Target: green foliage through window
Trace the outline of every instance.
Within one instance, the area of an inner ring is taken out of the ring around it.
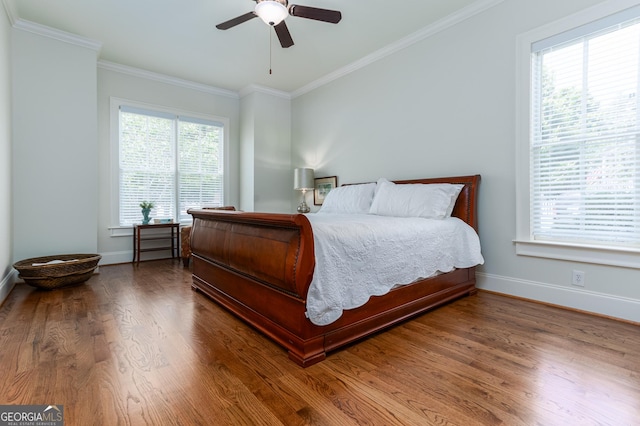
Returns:
[[[140,202],[146,199],[154,203],[152,218],[169,218],[179,221],[189,220],[188,209],[209,206],[219,206],[223,204],[223,193],[224,165],[223,155],[224,125],[216,122],[125,107],[121,107],[119,117],[119,221],[121,226],[127,226],[141,221]]]
[[[563,43],[533,52],[531,163],[531,205],[532,235],[534,239],[588,244],[640,246],[640,111],[637,94],[640,68],[640,24],[637,19]]]

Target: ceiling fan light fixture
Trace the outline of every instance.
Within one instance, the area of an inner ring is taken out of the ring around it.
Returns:
[[[287,17],[288,13],[287,7],[283,4],[275,0],[263,0],[258,3],[255,8],[255,13],[267,24],[271,26],[277,25],[281,22]]]

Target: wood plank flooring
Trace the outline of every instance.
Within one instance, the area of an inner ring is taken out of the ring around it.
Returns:
[[[326,360],[304,370],[289,360],[285,351],[202,295],[191,290],[191,273],[176,261],[166,260],[104,267],[84,285],[45,293],[19,283],[0,309],[0,404],[64,404],[65,425],[465,425],[640,425],[640,328],[634,325],[482,292],[447,305],[329,355]]]

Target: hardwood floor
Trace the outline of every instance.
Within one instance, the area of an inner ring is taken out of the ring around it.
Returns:
[[[457,301],[329,355],[325,361],[303,370],[287,358],[286,352],[199,293],[191,291],[191,275],[176,261],[142,262],[137,269],[128,264],[104,267],[84,285],[45,293],[19,283],[0,309],[0,404],[63,404],[66,425],[299,425],[306,424],[331,425],[640,425],[640,331],[638,326],[481,292]]]

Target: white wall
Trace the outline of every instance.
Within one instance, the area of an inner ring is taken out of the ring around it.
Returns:
[[[12,247],[13,236],[12,227],[11,166],[11,97],[10,36],[11,28],[9,20],[4,8],[0,6],[0,133],[0,304],[14,285],[15,277],[11,264],[13,264]]]
[[[254,193],[255,189],[254,185],[255,179],[255,128],[254,124],[255,120],[256,108],[255,103],[251,100],[249,96],[245,96],[241,99],[240,108],[241,111],[240,116],[240,164],[240,183],[241,187],[240,192],[240,209],[246,211],[255,211],[255,200]]]
[[[132,258],[132,241],[131,230],[121,232],[115,237],[109,227],[117,224],[117,218],[112,218],[111,207],[112,185],[110,146],[110,98],[114,97],[151,105],[229,119],[229,143],[227,148],[229,160],[226,165],[228,176],[225,189],[225,204],[239,205],[239,96],[233,92],[229,92],[174,79],[168,77],[102,62],[98,69],[98,111],[99,145],[99,172],[100,180],[97,193],[99,194],[99,208],[97,229],[98,235],[98,250],[103,255],[102,264],[130,262]]]
[[[7,233],[14,232],[13,260],[36,256],[63,253],[99,252],[103,257],[101,264],[130,262],[132,257],[131,229],[112,229],[117,223],[111,203],[114,188],[112,184],[110,99],[114,97],[200,115],[227,118],[229,123],[226,167],[225,204],[240,206],[240,96],[236,93],[116,64],[97,61],[97,48],[87,48],[100,44],[52,29],[45,29],[23,21],[12,29],[12,57],[4,63],[12,63],[13,81],[13,173],[3,168],[13,181],[13,227],[7,228]],[[248,159],[245,167],[256,180],[248,192],[263,211],[287,211],[290,206],[290,122],[290,99],[267,94],[256,94],[249,97],[251,113],[242,123],[258,157]],[[264,197],[255,197],[256,186]]]
[[[513,241],[515,234],[515,130],[516,42],[517,35],[598,3],[598,0],[506,0],[497,6],[317,89],[295,98],[292,104],[292,163],[313,167],[318,175],[337,175],[340,183],[371,181],[383,176],[392,179],[475,174],[482,174],[479,202],[480,233],[485,261],[478,274],[478,287],[640,322],[640,274],[638,270],[516,256]],[[572,269],[586,271],[584,290],[570,285]]]
[[[96,64],[97,50],[92,48],[36,34],[30,31],[12,28],[12,73],[13,89],[12,112],[13,137],[12,148],[13,210],[13,256],[15,260],[38,256],[68,253],[97,253],[97,169]]]
[[[291,165],[291,103],[288,98],[259,91],[255,91],[242,98],[242,151],[243,179],[242,184],[243,210],[267,212],[291,213],[291,199],[293,191],[293,173]]]

